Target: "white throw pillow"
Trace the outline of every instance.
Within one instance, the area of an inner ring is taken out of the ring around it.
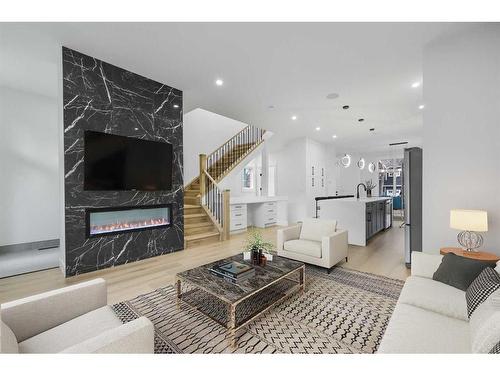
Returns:
[[[309,218],[303,220],[301,229],[300,238],[301,240],[305,240],[316,241],[321,242],[323,236],[330,236],[334,234],[336,230],[337,220],[329,220],[313,219]]]
[[[471,347],[473,353],[488,353],[500,340],[500,289],[490,295],[486,301],[479,305],[473,313],[470,319]]]
[[[5,354],[9,353],[11,354],[18,353],[18,345],[17,338],[9,327],[4,323],[0,321],[0,352]]]
[[[437,254],[433,254],[421,252],[415,252],[415,251],[411,253],[411,275],[432,279],[433,275],[440,265],[443,257],[443,255]]]
[[[498,261],[496,266],[495,268],[496,272],[500,274],[500,261]]]

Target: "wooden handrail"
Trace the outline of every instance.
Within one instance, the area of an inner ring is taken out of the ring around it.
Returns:
[[[222,190],[222,189],[214,179],[207,171],[206,169],[203,171],[205,174],[214,185],[218,188]]]

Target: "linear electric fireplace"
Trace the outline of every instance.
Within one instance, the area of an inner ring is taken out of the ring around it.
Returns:
[[[172,204],[163,204],[161,205],[138,206],[128,207],[118,207],[94,208],[86,210],[86,217],[87,237],[92,237],[99,236],[150,229],[154,229],[171,226],[172,220]]]

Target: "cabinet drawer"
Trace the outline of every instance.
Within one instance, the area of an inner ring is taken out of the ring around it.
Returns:
[[[276,206],[276,202],[274,201],[272,202],[265,202],[264,205],[266,208],[275,208]]]
[[[230,230],[237,230],[246,229],[247,225],[247,221],[246,216],[242,217],[231,217],[230,226]]]
[[[238,210],[236,211],[232,211],[230,214],[231,220],[247,220],[247,212],[243,210]]]
[[[264,224],[266,225],[268,224],[272,224],[276,223],[276,217],[274,216],[270,217],[266,217],[264,220]]]
[[[263,211],[265,215],[270,215],[275,216],[276,212],[276,208],[274,207],[265,207]]]
[[[230,231],[241,230],[242,230],[246,229],[246,225],[244,223],[240,222],[231,222],[230,229]]]
[[[244,210],[246,211],[247,207],[247,205],[245,204],[232,204],[234,205],[230,205],[230,209],[231,211]]]

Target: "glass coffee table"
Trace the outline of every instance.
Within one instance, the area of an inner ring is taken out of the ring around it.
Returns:
[[[177,296],[178,302],[182,301],[197,309],[220,324],[228,328],[233,336],[236,331],[256,318],[293,293],[304,290],[305,274],[305,267],[304,263],[273,255],[273,260],[268,262],[265,266],[252,265],[250,261],[243,260],[243,254],[234,256],[176,274],[176,280]],[[232,260],[251,265],[255,268],[255,276],[236,284],[211,274],[209,270],[214,266]]]

